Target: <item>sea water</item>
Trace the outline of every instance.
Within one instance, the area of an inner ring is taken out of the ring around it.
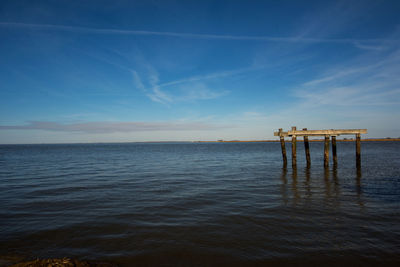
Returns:
[[[362,142],[362,166],[357,170],[355,160],[355,144],[351,142],[338,142],[338,166],[323,167],[323,142],[310,142],[312,166],[307,169],[302,144],[298,143],[298,169],[292,169],[289,158],[288,168],[283,168],[279,143],[258,143],[134,143],[110,144],[0,145],[0,255],[22,255],[32,258],[71,257],[90,260],[99,259],[125,266],[139,265],[204,266],[212,265],[281,264],[338,264],[342,263],[389,264],[400,263],[400,142]],[[290,156],[290,142],[287,146]]]

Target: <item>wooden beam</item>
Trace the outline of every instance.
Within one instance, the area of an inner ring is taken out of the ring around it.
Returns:
[[[294,136],[292,135],[301,136],[320,136],[333,135],[337,136],[342,135],[367,134],[367,129],[344,129],[316,130],[293,130],[293,129],[286,132],[282,132],[284,131],[278,132],[274,132],[274,136]]]
[[[288,132],[284,132],[280,130],[282,129],[278,129],[281,131],[277,132],[274,132],[274,136],[281,136],[288,137]]]

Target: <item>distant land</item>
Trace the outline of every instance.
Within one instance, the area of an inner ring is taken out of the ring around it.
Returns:
[[[213,140],[199,141],[201,140],[193,141],[149,141],[115,142],[97,142],[75,143],[21,143],[17,144],[17,143],[8,144],[4,143],[0,143],[0,145],[52,145],[81,144],[113,144],[136,143],[246,143],[269,142],[280,142],[280,139],[256,140],[225,140],[219,139],[221,140]],[[361,137],[361,142],[366,142],[377,141],[381,142],[392,141],[400,141],[400,138],[392,138],[386,137],[388,138],[368,138],[362,139]],[[343,139],[337,139],[337,142],[355,142],[355,138],[345,138]],[[324,142],[324,139],[309,139],[309,142]],[[303,138],[300,137],[296,139],[298,142],[302,142]],[[287,138],[284,142],[291,142],[291,138]]]
[[[225,143],[234,142],[280,142],[280,140],[278,139],[276,140],[227,140],[207,141],[192,141],[195,142],[201,143],[206,142],[223,142],[221,143],[227,142]],[[400,141],[400,138],[364,138],[366,139],[361,139],[362,142],[377,141]],[[345,138],[343,139],[337,139],[337,142],[348,142],[355,141],[355,139],[353,138]],[[324,139],[310,139],[309,142],[324,142]],[[291,139],[286,139],[285,142],[291,142]],[[302,138],[298,138],[297,140],[302,142]]]

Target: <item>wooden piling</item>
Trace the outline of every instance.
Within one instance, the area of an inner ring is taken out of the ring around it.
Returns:
[[[333,162],[336,167],[337,161],[336,136],[345,135],[356,135],[356,158],[357,168],[360,168],[361,164],[361,134],[366,134],[368,129],[340,129],[318,130],[308,130],[305,128],[302,130],[296,130],[296,127],[292,127],[292,129],[288,131],[284,132],[280,128],[278,132],[274,132],[274,136],[279,136],[281,144],[283,161],[285,167],[287,165],[287,161],[284,137],[292,137],[292,167],[296,169],[297,161],[296,149],[297,147],[297,136],[304,136],[304,141],[307,164],[308,168],[311,164],[309,146],[309,142],[308,137],[311,136],[315,137],[318,136],[325,136],[324,151],[324,166],[327,167],[329,166],[329,140],[332,135],[332,146]]]
[[[324,151],[324,167],[328,167],[329,165],[329,136],[327,135],[325,136]]]
[[[281,134],[280,139],[280,141],[282,153],[283,163],[283,164],[286,169],[287,163],[287,158],[286,154],[285,141],[283,136]],[[282,132],[282,128],[278,131]]]
[[[311,165],[310,152],[309,147],[309,143],[308,136],[305,135],[303,138],[304,138],[305,154],[306,155],[307,167],[310,167]],[[303,128],[303,130],[307,131],[307,128]]]
[[[297,168],[297,155],[296,151],[297,147],[297,140],[296,135],[293,135],[292,138],[292,168]],[[292,130],[296,131],[296,127],[292,127]]]
[[[334,165],[337,165],[337,157],[336,142],[336,136],[332,136],[332,151],[333,161]]]
[[[360,167],[361,165],[361,136],[360,134],[356,134],[356,163],[357,167]]]

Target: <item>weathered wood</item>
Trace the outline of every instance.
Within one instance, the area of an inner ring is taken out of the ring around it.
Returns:
[[[287,165],[287,160],[286,151],[284,137],[282,136],[280,136],[280,141],[281,145],[282,155],[284,167],[288,166]],[[282,130],[281,128],[280,130]]]
[[[309,143],[308,136],[325,136],[324,145],[324,166],[329,168],[329,140],[332,135],[332,148],[333,162],[335,167],[337,164],[336,136],[343,135],[356,134],[356,160],[357,168],[360,168],[361,164],[361,134],[366,134],[368,129],[343,129],[337,130],[333,129],[327,130],[307,130],[307,128],[303,128],[303,130],[297,130],[296,127],[292,127],[292,129],[284,133],[281,127],[278,132],[274,132],[274,135],[280,137],[284,166],[288,165],[287,164],[286,152],[284,140],[285,137],[292,137],[292,167],[296,169],[297,161],[296,149],[297,147],[297,136],[304,136],[304,141],[307,164],[308,168],[311,164],[309,148]]]
[[[307,167],[310,167],[311,165],[310,152],[309,147],[309,143],[308,136],[305,135],[303,138],[304,138],[305,154],[306,155]],[[302,129],[304,130],[307,131],[307,128]]]
[[[280,132],[274,132],[274,136],[281,136],[288,137],[288,135],[289,137],[288,132],[278,131]]]
[[[361,166],[361,136],[360,134],[356,134],[356,163],[357,167]]]
[[[297,145],[297,140],[296,136],[292,136],[292,168],[297,168],[297,155],[296,151]],[[292,127],[292,130],[296,130],[296,127]]]
[[[334,165],[337,165],[337,157],[336,142],[336,136],[332,136],[332,151],[333,161]]]
[[[334,130],[336,129],[324,130],[293,130],[293,129],[286,132],[282,132],[284,131],[278,132],[274,132],[274,136],[282,136],[280,135],[287,136],[291,136],[295,135],[300,136],[306,136],[304,135],[311,136],[320,136],[333,135],[337,136],[342,135],[367,134],[367,129],[340,129]]]
[[[327,167],[329,166],[329,136],[325,136],[324,151],[324,166]]]

